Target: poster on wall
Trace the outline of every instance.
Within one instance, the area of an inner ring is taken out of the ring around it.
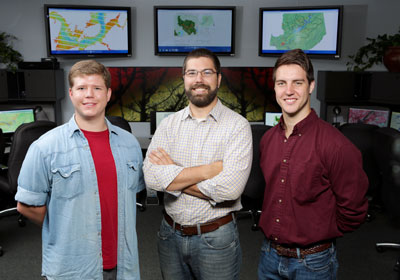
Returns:
[[[146,122],[150,121],[150,112],[155,111],[178,111],[187,106],[188,102],[185,93],[181,67],[108,67],[112,77],[112,96],[108,104],[106,114],[121,116],[131,122]],[[220,88],[218,90],[218,97],[223,104],[245,117],[248,121],[255,122],[264,122],[264,111],[279,112],[280,108],[276,102],[273,86],[272,75],[273,67],[224,67],[221,69],[222,75],[222,80]]]

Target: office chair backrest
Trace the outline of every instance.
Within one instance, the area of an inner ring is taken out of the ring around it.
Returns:
[[[382,200],[386,209],[393,215],[400,218],[400,186],[395,179],[394,172],[394,168],[400,166],[400,163],[394,149],[394,145],[399,138],[400,140],[400,132],[392,128],[386,128],[380,128],[375,131],[374,143],[374,153],[382,178],[382,187],[381,191],[382,195]]]
[[[48,131],[56,127],[56,123],[49,121],[43,121],[37,121],[20,125],[16,130],[12,138],[12,143],[10,148],[10,152],[7,165],[8,165],[8,171],[9,193],[16,193],[17,189],[17,181],[20,170],[24,159],[30,145],[42,135]]]
[[[375,131],[379,128],[377,125],[358,123],[353,123],[349,124],[340,125],[339,129],[360,151],[362,155],[363,163],[363,168],[368,177],[369,183],[369,194],[375,196],[378,191],[380,182],[380,176],[375,158],[374,157],[374,137]]]
[[[129,122],[123,118],[119,116],[107,116],[106,118],[114,125],[115,125],[119,127],[128,131],[128,132],[132,133],[132,131]]]
[[[260,147],[259,149],[261,139],[267,130],[272,127],[260,124],[256,124],[251,126],[253,141],[253,158],[251,170],[246,186],[242,195],[250,198],[254,200],[258,200],[261,204],[264,196],[265,181],[260,165]]]
[[[4,138],[2,129],[0,127],[0,164],[1,164],[3,159],[5,148],[5,140]]]

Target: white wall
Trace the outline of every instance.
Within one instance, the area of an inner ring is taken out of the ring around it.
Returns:
[[[316,75],[318,70],[346,70],[346,64],[349,55],[354,54],[357,49],[366,43],[365,37],[374,37],[379,34],[386,33],[391,34],[396,33],[400,26],[400,0],[349,0],[345,1],[333,0],[318,1],[308,0],[221,0],[217,2],[213,0],[188,0],[184,1],[174,0],[116,0],[112,1],[102,0],[91,1],[63,0],[44,1],[40,0],[0,0],[0,31],[5,31],[16,36],[19,40],[14,43],[15,48],[23,55],[25,61],[37,61],[46,56],[46,43],[43,5],[48,4],[74,4],[132,6],[133,46],[133,55],[129,58],[97,59],[107,66],[182,66],[183,57],[162,57],[154,56],[153,5],[217,5],[229,5],[237,6],[236,31],[236,55],[232,57],[220,57],[222,66],[273,66],[276,58],[258,57],[258,15],[260,7],[297,6],[330,5],[344,5],[344,16],[342,46],[342,55],[340,60],[313,60]],[[72,116],[73,108],[68,97],[68,84],[66,79],[65,97],[62,103],[62,118],[65,123]],[[134,125],[134,134],[140,137],[148,135],[148,123]],[[76,60],[59,59],[66,76],[71,66]],[[310,104],[319,112],[320,105],[314,91]],[[383,66],[377,66],[371,70],[384,70]]]

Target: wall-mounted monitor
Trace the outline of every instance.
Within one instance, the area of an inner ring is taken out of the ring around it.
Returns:
[[[229,55],[233,56],[235,53],[235,14],[236,8],[231,6],[154,6],[154,18],[155,22],[154,26],[155,36],[155,55],[184,55],[197,48],[205,48],[210,50],[219,55]]]
[[[18,109],[4,110],[0,110],[0,127],[5,134],[12,135],[15,131],[21,124],[28,123],[35,121],[35,116],[34,109],[32,108],[29,108],[25,109]]]
[[[158,111],[154,111],[150,112],[150,134],[153,136],[157,128],[163,119],[176,112],[174,112],[168,111],[170,112]]]
[[[316,58],[336,59],[340,58],[341,48],[341,40],[343,13],[343,6],[318,6],[313,7],[290,7],[268,8],[260,8],[259,23],[259,56],[279,56],[283,53],[293,49],[301,49],[311,57]]]
[[[264,124],[270,126],[275,126],[279,121],[282,114],[283,113],[271,112],[265,112],[265,117]]]
[[[131,56],[132,52],[131,43],[131,7],[105,6],[61,5],[44,5],[47,45],[47,55],[50,57],[106,57]]]

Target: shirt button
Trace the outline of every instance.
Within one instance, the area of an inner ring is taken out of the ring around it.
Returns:
[[[281,179],[281,182],[284,183],[286,181],[283,179]]]
[[[286,163],[288,161],[285,159],[283,159],[283,162]]]
[[[284,139],[285,144],[287,141],[287,139]]]
[[[282,203],[282,200],[280,199],[277,201],[280,203]]]
[[[298,136],[302,136],[301,132]]]
[[[276,222],[279,223],[280,221],[280,219],[276,219]]]
[[[276,241],[279,239],[276,237],[273,239]]]

